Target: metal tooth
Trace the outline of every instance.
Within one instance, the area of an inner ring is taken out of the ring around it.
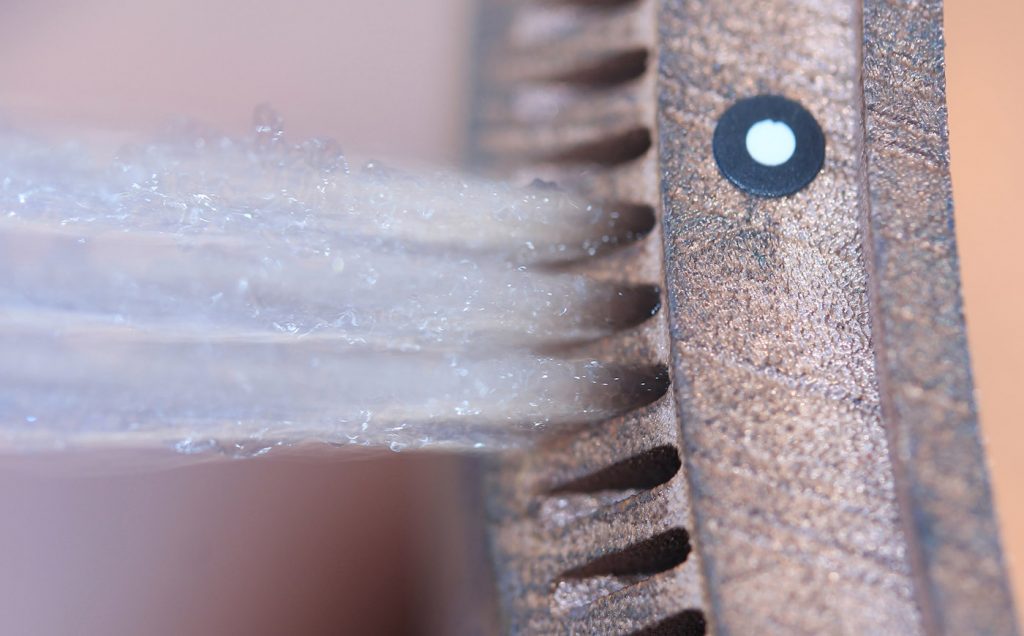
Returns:
[[[677,532],[689,534],[689,505],[674,398],[671,390],[657,402],[627,414],[549,441],[529,454],[503,460],[488,477],[494,496],[488,503],[492,543],[499,571],[508,632],[519,633],[627,633],[703,606],[700,565],[691,543],[684,562],[666,561],[665,570],[615,577],[616,590],[589,598],[585,593],[572,608],[559,607],[555,591],[559,584],[602,585],[602,577],[586,576],[588,567],[650,540],[674,542]],[[654,1],[642,0],[599,10],[567,2],[526,5],[517,9],[511,30],[486,70],[491,86],[481,103],[478,149],[496,172],[517,181],[548,180],[598,202],[656,203],[659,184],[652,127],[655,121],[653,55],[648,47],[654,38]],[[658,222],[646,238],[577,268],[590,276],[637,282],[662,279],[661,231]],[[574,351],[598,359],[667,362],[667,324],[663,310],[642,325]],[[654,448],[677,453],[678,466],[666,468],[642,488],[628,487],[630,481],[610,482],[615,488],[559,492],[557,488],[637,457]],[[546,37],[528,37],[515,31],[517,22],[525,31],[545,18],[553,21]]]
[[[647,82],[641,81],[622,86],[612,90],[582,90],[561,85],[524,86],[494,94],[483,106],[480,115],[480,121],[490,129],[518,128],[519,133],[533,130],[549,131],[565,126],[593,126],[595,122],[610,122],[617,125],[627,122],[640,122],[648,120],[649,104],[643,103],[642,94]]]
[[[504,44],[495,48],[492,64],[487,70],[491,78],[502,83],[512,83],[550,80],[592,65],[616,53],[633,50],[646,50],[649,44],[649,30],[647,26],[652,6],[650,2],[640,2],[612,11],[597,11],[578,9],[571,14],[571,21],[563,8],[561,16],[553,16],[551,7],[528,6],[521,8],[513,15],[508,38]],[[559,29],[548,29],[550,35],[539,38],[532,34],[539,32],[534,26],[545,21],[550,24],[556,20],[563,26]]]
[[[540,514],[545,503],[559,498],[570,499],[572,494],[545,494],[557,492],[558,486],[570,483],[574,479],[588,475],[624,459],[634,457],[649,449],[663,447],[677,448],[677,441],[665,432],[666,414],[675,406],[664,400],[655,404],[653,413],[646,408],[617,420],[621,424],[613,427],[597,426],[578,436],[568,435],[561,437],[559,441],[573,440],[572,444],[532,451],[529,456],[521,456],[514,462],[509,458],[499,476],[504,491],[502,503],[491,511],[492,521],[497,525],[535,518]],[[604,503],[629,496],[631,491],[613,493],[594,493],[592,500],[597,508]],[[595,430],[610,430],[607,437],[599,438],[594,435]],[[637,438],[630,435],[630,423],[637,425]],[[574,463],[573,460],[584,456],[579,453],[590,453],[585,461]]]
[[[527,183],[535,178],[552,181],[567,189],[577,192],[582,196],[597,201],[617,200],[642,202],[647,201],[650,184],[656,180],[656,164],[651,152],[636,159],[613,167],[595,169],[591,167],[574,165],[562,165],[551,163],[526,165],[518,164],[506,165],[506,175],[514,181]]]
[[[560,84],[594,86],[623,84],[648,72],[650,61],[647,49],[637,43],[622,42],[613,51],[597,45],[587,48],[551,47],[541,55],[525,57],[519,60],[513,55],[494,64],[493,74],[502,81],[525,84]],[[637,59],[642,54],[643,60]]]
[[[676,447],[679,439],[666,424],[673,421],[675,408],[674,401],[670,393],[653,404],[572,436],[561,439],[563,443],[554,449],[547,449],[539,454],[538,459],[530,472],[545,489],[551,489],[593,473],[603,468],[642,454],[650,449],[666,445]]]
[[[637,18],[639,12],[651,10],[651,0],[528,0],[516,3],[509,21],[504,44],[509,48],[533,50],[539,45],[568,38],[587,30],[599,30],[622,29],[624,25],[615,23],[633,22],[633,28],[638,27]]]
[[[692,552],[683,565],[668,571],[654,575],[621,590],[595,600],[585,608],[585,614],[571,616],[576,627],[587,633],[614,634],[628,634],[637,629],[639,616],[643,627],[649,627],[667,619],[689,609],[697,609],[703,606],[700,566],[697,555]]]
[[[700,566],[691,542],[688,552],[678,555],[682,562],[669,561],[661,571],[651,571],[623,569],[614,574],[585,576],[586,568],[610,554],[618,554],[646,541],[686,533],[681,523],[688,512],[682,483],[671,483],[597,510],[588,517],[576,520],[568,531],[536,525],[530,521],[506,525],[496,539],[510,550],[509,571],[516,577],[517,601],[522,604],[514,614],[531,625],[527,633],[550,633],[590,625],[594,628],[583,630],[589,633],[624,633],[644,623],[653,623],[687,609],[701,606]],[[611,593],[599,593],[569,607],[559,607],[558,588],[575,582],[584,587],[589,581],[599,585],[614,583]],[[566,578],[565,574],[583,568],[585,575]]]
[[[582,546],[584,550],[571,556],[562,562],[561,571],[566,572],[571,571],[602,555],[623,550],[635,544],[675,528],[684,528],[688,522],[689,503],[682,479],[674,479],[669,482],[650,490],[637,493],[608,505],[600,506],[566,523],[552,515],[541,520],[539,531],[545,534],[550,533],[566,544]]]
[[[509,565],[520,585],[529,586],[540,598],[552,594],[561,580],[579,580],[612,574],[602,571],[591,575],[585,568],[603,565],[602,558],[609,555],[626,560],[637,559],[629,551],[639,545],[648,551],[659,549],[658,541],[671,541],[666,553],[657,554],[649,565],[644,563],[633,570],[628,562],[614,574],[623,577],[626,584],[656,575],[660,571],[691,567],[689,561],[693,553],[692,540],[681,522],[687,510],[679,486],[669,485],[593,511],[588,516],[570,520],[571,527],[550,526],[528,519],[506,524],[495,538],[507,556]],[[686,536],[688,548],[679,544],[677,534]],[[525,607],[542,599],[534,598],[526,600]],[[644,522],[638,523],[635,517],[645,513]],[[676,511],[670,514],[659,514],[669,509]],[[629,508],[629,514],[623,512],[624,506]],[[684,550],[674,555],[671,550]],[[669,559],[664,566],[658,562]]]
[[[588,495],[550,496],[533,499],[521,514],[506,519],[500,534],[510,540],[503,547],[509,554],[529,559],[552,579],[603,555],[624,549],[633,544],[675,528],[685,528],[689,507],[683,481],[677,477],[651,490],[610,492]]]
[[[645,154],[653,142],[650,131],[643,127],[626,122],[612,120],[606,123],[607,129],[596,135],[592,127],[585,125],[568,125],[547,127],[543,129],[510,128],[491,130],[481,136],[481,145],[496,154],[500,151],[508,160],[558,164],[579,165],[595,164],[605,166],[613,166],[627,162]]]
[[[511,615],[510,633],[537,634],[573,633],[600,634],[622,634],[641,633],[644,628],[651,627],[685,613],[698,620],[690,622],[704,626],[704,614],[699,608],[703,607],[700,568],[697,558],[692,552],[686,563],[665,572],[661,572],[575,606],[560,607],[552,594],[550,605],[531,605]],[[693,634],[704,634],[705,630],[699,629]]]

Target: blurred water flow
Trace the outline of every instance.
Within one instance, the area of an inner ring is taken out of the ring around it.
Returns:
[[[599,419],[626,408],[655,388],[644,374],[590,360],[564,359],[543,352],[601,337],[650,315],[656,291],[625,288],[558,271],[556,264],[595,257],[601,250],[637,238],[636,221],[619,212],[585,204],[547,184],[522,187],[446,173],[409,173],[370,163],[353,168],[335,143],[321,139],[291,143],[276,112],[260,106],[250,136],[233,139],[195,124],[179,123],[150,142],[122,148],[111,158],[83,143],[54,143],[6,130],[0,137],[0,443],[22,449],[117,443],[169,445],[184,453],[215,449],[235,454],[260,454],[277,445],[306,441],[391,447],[430,446],[488,449],[520,443],[538,429]]]

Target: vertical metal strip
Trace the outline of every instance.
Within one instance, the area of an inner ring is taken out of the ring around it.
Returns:
[[[921,633],[879,401],[860,210],[859,12],[850,0],[663,0],[660,7],[659,146],[665,228],[666,266],[675,384],[696,524],[694,529],[711,591],[711,621],[719,634]],[[769,200],[745,194],[721,177],[712,155],[712,135],[718,118],[736,100],[766,92],[800,101],[819,121],[827,137],[825,169],[803,192]]]
[[[962,308],[949,169],[941,0],[865,0],[863,16],[863,87],[870,268],[875,340],[884,420],[887,429],[916,572],[917,592],[929,632],[945,634],[1017,634],[979,431]]]

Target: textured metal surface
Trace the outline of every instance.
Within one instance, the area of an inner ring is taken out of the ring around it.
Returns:
[[[857,21],[854,4],[846,0],[734,0],[727,2],[665,2],[661,16],[660,136],[666,228],[666,246],[675,382],[697,517],[697,541],[707,565],[715,620],[720,633],[919,633],[919,625],[877,390],[860,210]],[[820,122],[828,141],[825,167],[816,180],[795,196],[769,200],[752,197],[724,182],[715,165],[710,146],[717,117],[737,99],[761,93],[781,93],[804,104]]]
[[[672,384],[661,398],[638,411],[492,464],[487,480],[489,532],[505,631],[516,633],[916,634],[1015,633],[978,435],[960,309],[947,170],[940,5],[934,1],[840,0],[622,0],[607,3],[494,1],[478,123],[478,155],[500,174],[557,181],[605,204],[652,208],[662,222],[644,241],[585,266],[593,276],[663,285],[666,307],[652,320],[585,351],[596,357],[666,365]],[[717,119],[737,98],[773,92],[798,100],[816,116],[827,137],[826,167],[804,191],[781,199],[757,199],[728,184],[715,167],[710,140]]]
[[[589,430],[551,440],[528,454],[507,458],[492,469],[487,485],[491,539],[505,631],[512,633],[635,633],[704,634],[702,568],[690,541],[688,490],[680,459],[681,439],[675,402],[665,383],[662,395],[650,405]],[[597,202],[626,211],[658,211],[658,176],[654,129],[656,6],[653,2],[622,2],[597,10],[571,3],[496,3],[490,53],[482,70],[494,82],[482,96],[477,150],[499,173],[526,181],[540,177],[580,191]],[[644,240],[583,266],[594,277],[663,286],[661,223]],[[668,330],[664,311],[647,322],[577,354],[669,366]]]
[[[916,578],[917,594],[929,632],[946,634],[1009,634],[1017,632],[979,433],[962,310],[949,172],[941,4],[938,0],[914,2],[868,0],[864,3],[863,76],[866,192],[861,194],[868,221],[874,326],[884,421],[892,441],[897,481]]]

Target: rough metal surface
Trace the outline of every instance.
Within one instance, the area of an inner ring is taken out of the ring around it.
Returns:
[[[672,385],[652,404],[588,430],[551,440],[531,452],[494,461],[487,472],[488,525],[504,630],[512,633],[703,634],[906,634],[1015,633],[973,409],[952,236],[942,82],[941,12],[935,0],[868,0],[863,7],[849,0],[619,0],[602,2],[494,0],[477,125],[477,156],[506,177],[553,180],[606,204],[654,211],[662,223],[641,242],[585,265],[594,277],[662,285],[667,306],[652,320],[585,351],[597,357],[666,366]],[[775,92],[802,102],[818,119],[827,136],[826,166],[810,187],[788,198],[762,199],[743,194],[719,174],[710,149],[716,119],[736,98]]]
[[[857,15],[849,0],[733,0],[729,2],[670,2],[663,5],[660,24],[662,40],[659,126],[666,226],[667,269],[676,389],[697,518],[696,539],[707,568],[715,623],[719,633],[858,634],[914,634],[920,631],[878,394],[860,212]],[[762,93],[781,94],[801,102],[819,121],[827,138],[826,163],[819,177],[795,196],[773,199],[754,198],[727,183],[717,171],[710,145],[717,117],[737,99]]]
[[[661,396],[651,404],[593,428],[551,440],[527,454],[506,458],[492,466],[487,484],[488,521],[504,631],[511,633],[705,634],[703,569],[691,543],[688,489],[680,458],[681,438],[674,396],[668,389],[667,375]],[[493,82],[481,98],[477,128],[478,155],[501,174],[526,182],[539,177],[579,191],[599,203],[628,212],[658,213],[658,168],[655,144],[655,2],[621,2],[596,9],[576,3],[499,3],[484,74]],[[637,243],[582,266],[589,275],[623,282],[663,284],[661,223]],[[663,311],[644,324],[577,354],[669,367],[668,326]]]
[[[1009,634],[1017,633],[978,427],[962,311],[949,176],[941,1],[868,0],[864,3],[863,72],[866,192],[863,197],[869,223],[875,337],[884,420],[892,441],[898,487],[916,576],[917,594],[929,632],[946,634]]]

